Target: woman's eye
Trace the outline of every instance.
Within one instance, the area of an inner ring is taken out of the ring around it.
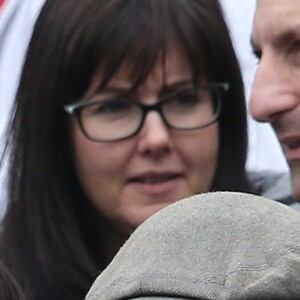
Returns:
[[[199,103],[200,100],[197,94],[195,93],[186,93],[188,94],[183,94],[176,96],[173,100],[174,104],[178,105],[179,106],[191,106],[196,104]]]
[[[120,100],[112,100],[108,101],[104,101],[98,104],[95,104],[94,108],[93,110],[95,114],[108,114],[123,113],[130,110],[132,108],[132,104],[128,101]]]

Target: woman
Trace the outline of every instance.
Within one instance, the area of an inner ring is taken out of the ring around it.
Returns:
[[[180,199],[196,193],[217,190],[243,191],[248,189],[245,174],[246,142],[246,115],[241,77],[230,39],[217,2],[210,0],[84,0],[49,0],[45,4],[35,28],[24,67],[11,123],[8,144],[10,150],[9,193],[9,208],[4,222],[1,243],[1,257],[20,283],[29,299],[82,299],[95,278],[108,264],[119,248],[136,227],[155,212]]]

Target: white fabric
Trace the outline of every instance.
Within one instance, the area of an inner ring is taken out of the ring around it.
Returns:
[[[6,0],[0,11],[0,151],[2,150],[3,146],[4,131],[6,126],[10,110],[17,88],[20,74],[24,59],[25,54],[35,20],[44,0]],[[0,170],[0,218],[4,210],[5,200],[4,180],[6,168],[2,166]]]

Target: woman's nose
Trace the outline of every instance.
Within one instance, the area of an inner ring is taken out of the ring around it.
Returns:
[[[294,108],[297,100],[298,102],[295,92],[294,79],[292,78],[293,74],[287,65],[279,64],[279,58],[270,59],[266,58],[262,58],[256,72],[249,103],[249,110],[254,119],[264,122],[272,122],[275,117]]]
[[[140,133],[139,134],[139,151],[144,154],[151,155],[156,157],[160,157],[167,154],[171,151],[172,147],[172,143],[170,134],[169,130],[163,121],[161,117],[158,112],[149,112],[146,118]]]

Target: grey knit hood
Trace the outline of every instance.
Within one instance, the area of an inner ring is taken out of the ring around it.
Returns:
[[[290,208],[271,200],[247,194],[227,192],[219,192],[198,195],[179,201],[163,209],[151,217],[138,227],[117,254],[111,263],[96,279],[85,300],[121,300],[138,299],[142,300],[197,299],[300,299],[300,214]]]

